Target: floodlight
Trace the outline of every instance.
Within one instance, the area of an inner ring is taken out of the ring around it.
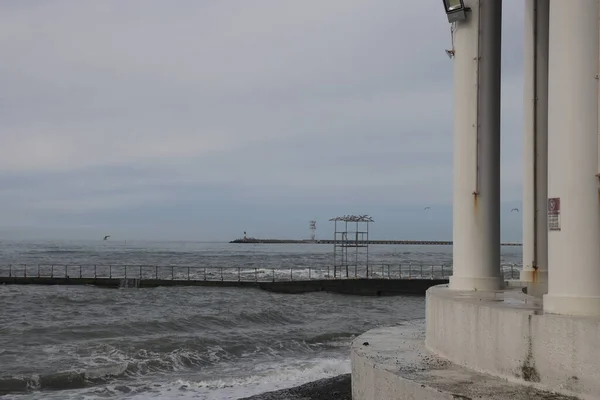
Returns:
[[[466,17],[466,12],[470,10],[467,6],[466,8],[463,0],[442,0],[444,4],[446,14],[450,23],[460,21],[466,20],[467,16]]]

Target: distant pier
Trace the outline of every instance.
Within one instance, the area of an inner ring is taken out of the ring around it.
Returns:
[[[245,239],[238,239],[230,241],[229,243],[258,244],[328,244],[332,245],[336,242],[330,239],[316,240],[305,240],[283,239],[265,239],[247,238]],[[415,240],[368,240],[363,244],[374,245],[427,245],[450,246],[454,243],[451,241],[437,241]],[[522,246],[522,243],[512,243],[501,243],[501,246]]]

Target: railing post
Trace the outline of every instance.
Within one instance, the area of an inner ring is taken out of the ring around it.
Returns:
[[[171,267],[172,271],[172,280],[174,280],[174,266]]]
[[[79,269],[79,277],[81,280],[82,276],[82,267],[80,264]]]
[[[357,265],[355,265],[355,272],[354,270],[355,274],[355,280],[357,277]]]
[[[207,279],[206,271],[206,267],[204,267],[204,281],[208,280]]]
[[[293,279],[293,270],[294,269],[290,268],[290,281],[294,280]]]
[[[412,275],[412,263],[413,262],[409,263],[409,268],[408,279],[411,279]]]
[[[24,264],[24,276],[26,279],[27,275],[27,264]]]
[[[155,280],[158,280],[158,266],[155,266]]]
[[[238,282],[242,281],[241,280],[241,267],[238,267]]]
[[[187,270],[187,279],[189,282],[190,278],[190,268],[188,265]]]
[[[402,264],[399,264],[399,269],[398,267],[399,273],[399,279],[403,279],[402,278],[401,274]]]
[[[255,282],[258,282],[258,276],[257,269],[255,266]]]
[[[420,279],[423,279],[423,265],[421,262],[420,267]]]
[[[369,265],[367,262],[366,269],[366,279],[369,279]]]
[[[223,267],[220,267],[220,269],[221,281],[225,280],[224,279],[223,276]]]
[[[40,278],[40,264],[38,264],[37,267],[37,277]]]
[[[139,269],[139,278],[141,281],[142,277],[142,267],[140,264]]]
[[[53,278],[54,265],[52,263],[51,268],[51,278]]]
[[[431,280],[435,279],[434,278],[434,267],[432,263],[431,270]]]
[[[387,265],[388,269],[388,279],[391,279],[390,272],[390,265],[389,264]]]
[[[308,279],[311,280],[311,267],[309,267],[308,270]]]
[[[98,266],[94,265],[94,277],[96,280],[97,276],[97,267]]]
[[[385,266],[386,265],[382,264],[382,269],[381,276],[382,280],[385,275],[384,270],[385,270]]]
[[[275,282],[275,270],[276,269],[272,268],[272,281]]]
[[[327,269],[328,272],[327,277],[329,280],[330,276],[330,267],[328,264]]]

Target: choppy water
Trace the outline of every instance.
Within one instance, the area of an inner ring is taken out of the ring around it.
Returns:
[[[280,295],[252,289],[212,288],[102,289],[93,287],[7,286],[0,286],[0,390],[6,398],[25,399],[158,398],[235,399],[350,371],[348,345],[353,337],[375,326],[392,324],[424,317],[424,297],[365,298],[319,293],[299,295]],[[246,266],[303,268],[331,263],[332,247],[324,245],[247,245],[195,243],[41,242],[1,242],[0,247],[0,266],[11,264],[137,264],[197,266]],[[451,248],[427,246],[371,246],[372,262],[442,264],[451,264]],[[520,263],[521,249],[505,247],[503,251],[503,264]]]

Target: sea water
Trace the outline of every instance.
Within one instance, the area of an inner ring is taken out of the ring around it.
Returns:
[[[36,286],[2,285],[0,289],[0,394],[12,399],[178,398],[185,399],[234,399],[350,372],[349,345],[354,337],[371,328],[424,318],[424,297],[364,297],[319,293],[295,295],[276,294],[254,289],[204,287],[138,288],[107,289],[90,286]],[[168,265],[220,267],[291,268],[299,271],[331,264],[333,248],[327,245],[263,245],[179,242],[29,241],[0,243],[0,272],[10,264],[91,264]],[[451,263],[451,246],[402,246],[380,245],[369,248],[372,263],[418,263],[438,265]],[[502,264],[520,263],[520,247],[504,247],[502,255]]]

